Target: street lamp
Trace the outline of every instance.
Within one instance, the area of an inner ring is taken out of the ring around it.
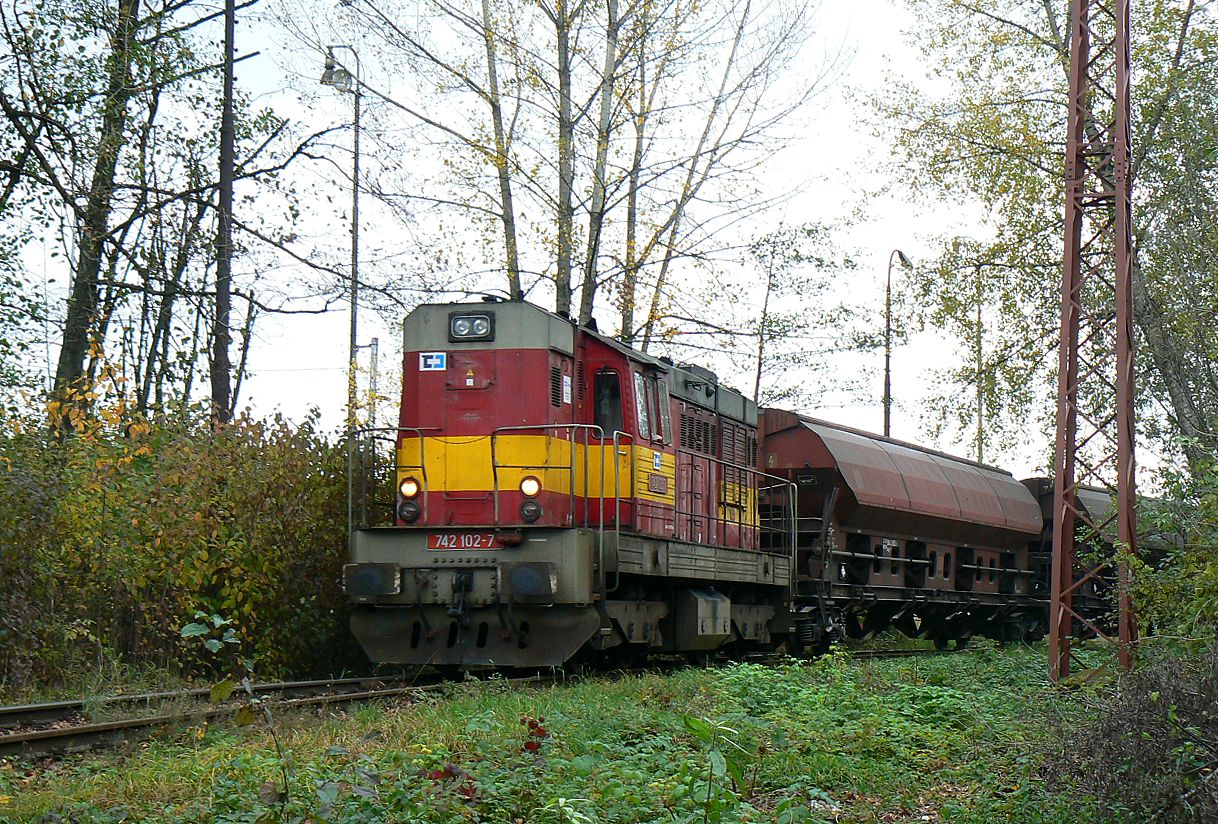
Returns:
[[[883,403],[884,419],[883,436],[890,437],[891,411],[891,333],[892,329],[891,316],[891,277],[894,259],[899,259],[901,265],[906,268],[912,268],[912,263],[902,251],[895,249],[890,254],[887,270],[885,310],[885,357]]]
[[[353,92],[354,103],[353,136],[352,214],[351,221],[350,304],[350,338],[349,345],[347,430],[349,435],[355,431],[357,399],[356,387],[357,343],[358,258],[359,224],[360,146],[360,121],[362,86],[360,58],[354,48],[348,45],[330,45],[327,49],[323,72],[320,81],[322,85],[330,86],[342,93]],[[354,59],[355,71],[354,75],[335,59],[334,50],[348,50]]]

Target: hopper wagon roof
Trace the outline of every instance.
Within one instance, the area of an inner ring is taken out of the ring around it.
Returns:
[[[1032,536],[1041,533],[1042,521],[1039,504],[1026,487],[1007,471],[910,444],[801,416],[790,416],[781,430],[787,444],[777,447],[776,464],[797,468],[828,469],[837,471],[860,508],[911,513],[941,522],[969,523]],[[771,434],[778,434],[772,429],[767,430],[767,446]]]
[[[1161,517],[1168,503],[1162,499],[1150,496],[1138,495],[1136,499],[1138,534],[1137,543],[1139,549],[1156,555],[1184,546],[1186,542],[1183,534],[1174,528]],[[1115,499],[1111,491],[1103,487],[1080,485],[1076,490],[1077,505],[1083,517],[1101,525],[1101,533],[1106,541],[1116,543],[1118,529]],[[1040,476],[1022,481],[1040,501],[1042,517],[1046,522],[1054,519],[1054,482],[1052,478]]]

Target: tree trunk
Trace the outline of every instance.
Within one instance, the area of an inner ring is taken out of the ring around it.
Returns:
[[[646,128],[650,109],[647,81],[647,58],[645,33],[648,25],[645,10],[641,10],[636,20],[635,39],[638,48],[637,65],[638,108],[633,117],[634,137],[632,159],[628,177],[624,266],[620,300],[620,338],[626,345],[633,345],[635,334],[635,312],[640,262],[638,251],[638,203],[641,185],[641,170],[645,146]]]
[[[212,421],[214,425],[225,425],[231,418],[232,405],[230,348],[231,275],[232,240],[231,235],[233,199],[234,153],[235,136],[233,106],[233,71],[235,24],[235,0],[225,0],[225,20],[222,113],[220,133],[218,219],[216,250],[217,255],[215,309],[213,343],[210,371]]]
[[[208,207],[206,201],[201,200],[193,212],[184,213],[180,238],[172,265],[165,278],[164,293],[161,298],[152,332],[147,366],[140,392],[138,407],[140,412],[146,414],[155,376],[157,407],[161,408],[162,386],[168,365],[170,329],[175,305],[187,267],[192,258],[197,235]]]
[[[195,322],[191,337],[192,347],[190,355],[187,361],[187,373],[184,380],[179,412],[180,417],[185,418],[190,404],[190,398],[193,385],[195,370],[195,365],[198,359],[200,348],[200,334],[201,320],[203,316],[203,298],[199,298],[199,304],[194,307]]]
[[[252,291],[249,298],[246,321],[241,331],[242,342],[232,399],[233,409],[237,406],[244,376],[246,372],[253,327],[256,316],[256,306]]]
[[[500,92],[497,73],[498,60],[491,16],[490,0],[482,0],[482,25],[486,51],[488,75],[488,93],[495,144],[495,161],[500,192],[506,264],[510,299],[516,301],[523,299],[519,267],[510,160],[510,142],[504,127]]]
[[[659,316],[667,275],[676,252],[676,245],[685,208],[693,198],[704,181],[709,170],[713,167],[717,146],[707,147],[711,132],[724,99],[727,86],[736,57],[748,23],[751,7],[751,0],[745,6],[735,33],[731,49],[724,66],[720,84],[696,147],[690,158],[689,167],[681,194],[669,220],[667,241],[665,251],[653,290],[649,311],[644,327],[642,350],[647,352],[652,339],[655,322]]]
[[[607,0],[608,15],[604,58],[600,89],[600,109],[596,135],[596,156],[594,166],[587,243],[582,282],[579,321],[581,325],[587,325],[591,320],[597,286],[597,262],[602,225],[605,214],[607,163],[610,137],[612,108],[618,63],[617,48],[619,20],[617,0]]]
[[[755,376],[753,396],[754,403],[759,403],[760,388],[765,360],[765,350],[768,332],[769,306],[774,280],[774,250],[771,246],[767,263],[765,289],[762,306],[757,328],[757,355],[755,365]]]
[[[558,137],[558,177],[556,265],[556,297],[555,312],[568,317],[571,309],[572,283],[573,184],[574,180],[573,160],[574,130],[571,96],[572,73],[570,40],[572,16],[569,11],[567,0],[557,0],[554,18],[557,37],[557,67],[559,86]]]
[[[63,336],[54,383],[54,394],[62,401],[83,376],[90,335],[96,319],[99,277],[110,216],[118,157],[124,145],[128,113],[127,106],[132,94],[131,73],[137,21],[138,0],[119,0],[111,40],[107,90],[90,187],[80,222],[78,260],[68,301]],[[58,424],[71,428],[65,419]]]
[[[1147,344],[1139,350],[1147,355],[1167,395],[1167,402],[1173,421],[1182,437],[1180,446],[1193,474],[1203,471],[1213,459],[1216,433],[1212,430],[1216,422],[1208,415],[1216,410],[1188,379],[1189,367],[1184,358],[1191,348],[1178,341],[1172,331],[1172,319],[1167,317],[1151,294],[1135,253],[1133,257],[1132,280],[1136,324]]]

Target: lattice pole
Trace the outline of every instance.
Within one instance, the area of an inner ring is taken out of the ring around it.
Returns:
[[[1133,406],[1133,311],[1131,273],[1131,160],[1129,130],[1129,0],[1072,0],[1069,116],[1066,161],[1065,233],[1056,454],[1049,675],[1054,682],[1070,674],[1071,638],[1076,625],[1112,641],[1112,630],[1075,611],[1073,596],[1117,566],[1117,638],[1119,659],[1123,669],[1130,666],[1137,633],[1129,598],[1129,568],[1120,557],[1080,566],[1076,547],[1101,545],[1115,533],[1118,549],[1136,553]],[[1088,484],[1109,488],[1114,505],[1104,512],[1083,512],[1078,505],[1077,489]]]

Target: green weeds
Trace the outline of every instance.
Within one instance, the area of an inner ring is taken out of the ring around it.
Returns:
[[[476,822],[809,822],[846,821],[1070,822],[1103,819],[1084,793],[1065,786],[1048,791],[1038,777],[1048,717],[1073,712],[1074,696],[1047,689],[1041,649],[982,650],[968,655],[858,662],[839,654],[811,663],[769,667],[749,665],[526,690],[495,681],[456,685],[448,696],[392,706],[364,706],[342,717],[282,716],[276,724],[281,754],[265,729],[201,729],[177,743],[155,741],[131,755],[98,754],[31,774],[11,764],[0,775],[0,821],[26,821],[50,813],[83,823],[125,819],[155,822]]]

